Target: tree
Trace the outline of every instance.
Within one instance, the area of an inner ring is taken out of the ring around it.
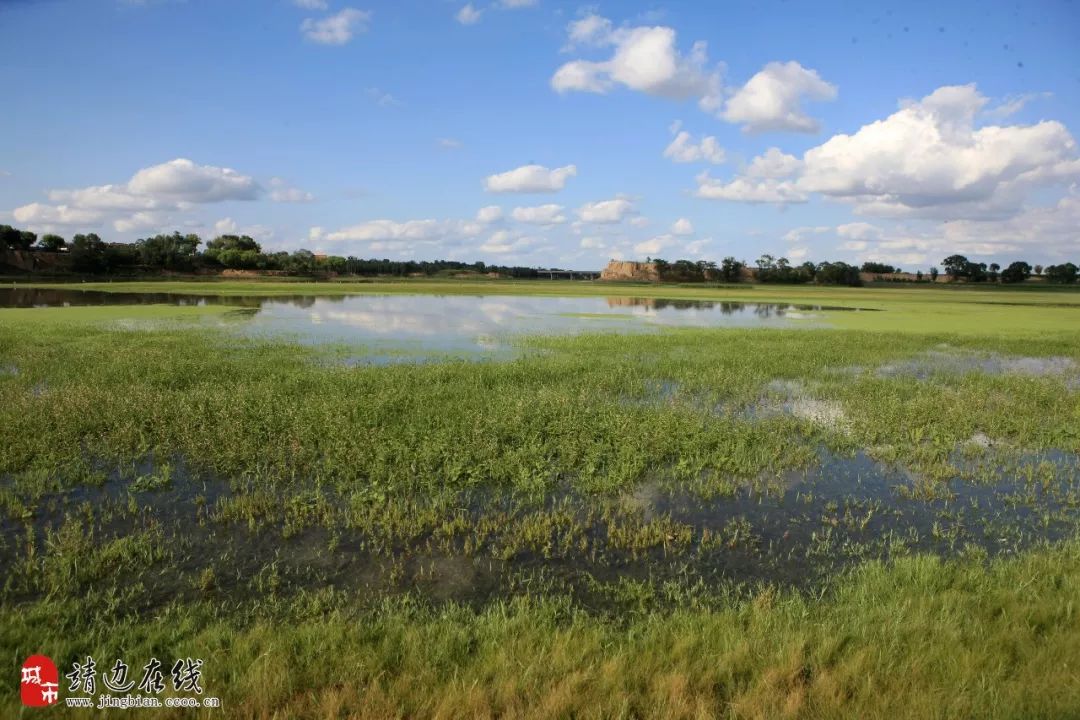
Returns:
[[[1044,269],[1042,265],[1035,265],[1034,268],[1034,273],[1037,275],[1042,275]]]
[[[954,280],[968,276],[970,272],[971,262],[964,256],[956,254],[945,258],[942,262],[944,268],[947,275]]]
[[[0,249],[23,250],[28,250],[33,246],[37,239],[36,233],[28,231],[21,231],[8,225],[0,225]]]
[[[931,278],[931,282],[936,283],[936,281],[939,276],[939,271],[937,267],[931,267],[929,273]]]
[[[141,263],[151,267],[172,270],[186,270],[193,268],[198,246],[201,242],[199,236],[194,234],[182,235],[177,231],[170,235],[163,234],[137,241],[136,246]]]
[[[989,264],[990,278],[993,281],[997,281],[998,273],[1000,269],[1000,266],[997,262]]]
[[[721,279],[726,282],[738,282],[741,278],[742,272],[746,265],[729,255],[722,260],[719,271]]]
[[[1025,281],[1030,277],[1032,269],[1028,263],[1023,261],[1015,261],[1008,266],[1001,274],[1001,279],[1003,283],[1017,283]]]
[[[20,232],[16,229],[9,225],[0,225],[0,250],[13,249],[17,247],[20,241]]]
[[[815,267],[814,282],[819,284],[861,286],[860,269],[854,266],[843,262],[822,262]]]
[[[898,268],[884,263],[876,262],[865,262],[861,268],[861,272],[875,274],[892,274],[898,272]]]
[[[99,272],[106,269],[105,253],[106,245],[96,233],[78,234],[73,237],[70,250],[73,269],[80,272]]]
[[[39,245],[41,249],[50,252],[57,252],[66,246],[66,242],[64,238],[55,234],[45,234],[40,238]]]
[[[1077,282],[1079,269],[1074,263],[1069,262],[1059,265],[1053,265],[1045,268],[1045,272],[1047,280],[1052,283],[1073,284]]]

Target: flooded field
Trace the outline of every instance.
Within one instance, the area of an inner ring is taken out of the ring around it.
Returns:
[[[1011,322],[988,334],[966,318],[984,303],[872,303],[881,312],[841,311],[857,295],[753,302],[726,299],[384,292],[345,296],[7,291],[0,312],[0,617],[27,643],[40,626],[63,618],[53,637],[71,657],[88,653],[81,638],[105,628],[148,652],[178,636],[203,655],[218,646],[256,666],[284,637],[318,655],[346,636],[352,648],[381,648],[352,662],[389,674],[402,654],[429,668],[432,646],[514,648],[502,664],[560,637],[567,647],[625,647],[628,659],[712,642],[735,668],[752,647],[781,646],[798,668],[823,666],[803,651],[851,658],[837,643],[896,647],[889,619],[924,613],[904,651],[913,667],[925,662],[925,642],[962,628],[971,658],[997,658],[1024,625],[1013,620],[1037,602],[1036,623],[1069,623],[1080,579],[1080,340],[1065,308],[1040,311],[1010,304]]]
[[[350,344],[364,346],[369,352],[358,361],[382,362],[446,355],[466,356],[505,355],[516,339],[528,335],[552,335],[591,332],[648,332],[667,327],[798,327],[827,325],[830,313],[859,311],[851,308],[810,304],[766,303],[626,297],[564,297],[456,295],[320,295],[270,296],[202,295],[0,288],[0,307],[29,308],[152,305],[194,306],[221,305],[237,309],[215,323],[248,337],[294,340],[310,344]]]

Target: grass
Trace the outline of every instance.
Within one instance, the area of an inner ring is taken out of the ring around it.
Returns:
[[[39,650],[67,665],[78,656],[198,656],[206,659],[208,693],[221,695],[228,716],[269,716],[916,717],[1058,717],[1079,713],[1080,471],[1066,460],[1080,453],[1080,397],[1071,375],[932,371],[924,378],[878,368],[939,353],[1062,358],[1080,367],[1079,295],[1033,291],[770,288],[739,290],[544,283],[419,283],[332,285],[333,291],[560,292],[765,300],[880,308],[882,313],[832,312],[827,329],[678,329],[655,334],[525,338],[526,352],[511,360],[345,367],[336,362],[343,349],[238,339],[215,328],[224,307],[141,306],[0,310],[0,565],[0,648],[14,663]],[[213,283],[215,293],[322,292],[327,284]],[[153,291],[198,292],[203,283],[151,283]],[[18,703],[10,688],[0,688],[0,705]]]

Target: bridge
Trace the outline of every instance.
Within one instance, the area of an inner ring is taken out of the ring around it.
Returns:
[[[546,277],[550,279],[589,280],[597,280],[600,276],[600,271],[585,271],[537,268],[537,271],[540,277]]]

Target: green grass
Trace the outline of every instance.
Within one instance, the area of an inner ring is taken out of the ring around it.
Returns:
[[[342,367],[341,349],[236,339],[213,328],[226,307],[146,306],[0,310],[0,562],[0,648],[13,664],[35,651],[67,663],[89,652],[103,665],[115,656],[190,655],[206,658],[208,693],[223,697],[226,714],[244,717],[584,716],[589,717],[1061,717],[1080,713],[1080,552],[1075,535],[1080,509],[1080,476],[1029,456],[1054,451],[1080,454],[1080,394],[1070,376],[939,372],[925,379],[878,373],[877,367],[933,353],[1080,359],[1080,295],[1031,290],[613,287],[582,283],[316,283],[145,283],[155,291],[245,294],[315,292],[522,292],[795,302],[877,308],[882,312],[828,314],[829,328],[690,330],[522,339],[529,351],[507,361]],[[812,469],[824,447],[841,459],[861,450],[910,474],[885,497],[853,489],[827,497],[828,483],[785,495],[785,473]],[[713,519],[654,508],[653,497],[685,494],[733,509]],[[778,511],[791,519],[791,540],[769,523]],[[12,686],[0,689],[0,704],[17,704]],[[991,452],[971,446],[973,436],[993,439]],[[785,567],[802,569],[794,583],[782,581]]]

